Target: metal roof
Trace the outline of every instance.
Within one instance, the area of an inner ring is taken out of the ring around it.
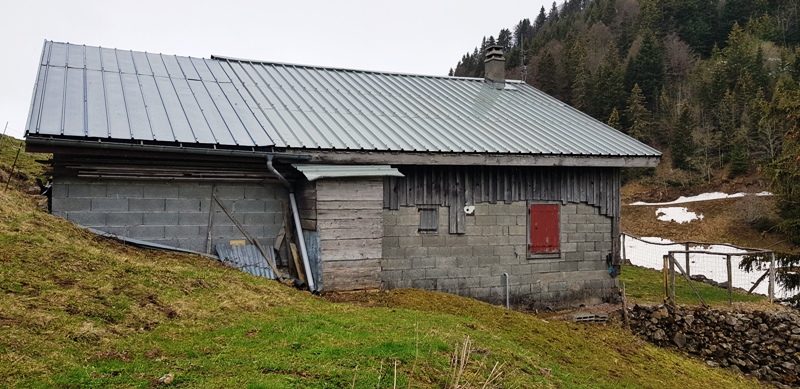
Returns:
[[[532,155],[659,157],[659,152],[522,82],[510,81],[500,91],[480,79],[411,75],[262,62],[218,57],[206,59],[120,50],[46,41],[44,47],[27,128],[28,135],[79,138],[106,141],[168,142],[188,146],[270,147],[292,149],[458,153],[504,153]]]
[[[360,177],[383,177],[387,176],[400,177],[405,176],[397,170],[389,165],[331,165],[309,164],[293,164],[293,166],[302,173],[310,181],[314,181],[318,179],[325,178]]]

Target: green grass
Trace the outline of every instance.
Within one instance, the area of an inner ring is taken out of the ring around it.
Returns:
[[[17,139],[9,136],[0,135],[0,190],[4,189],[8,181],[9,173],[13,170],[13,177],[9,186],[11,188],[21,188],[35,183],[35,179],[47,175],[47,168],[36,160],[45,160],[50,158],[50,154],[40,154],[26,153],[24,149],[24,140]]]
[[[624,266],[620,278],[620,283],[625,283],[627,296],[631,302],[664,302],[665,296],[663,272],[635,266]],[[727,289],[693,281],[692,283],[709,306],[728,306],[729,302]],[[676,304],[700,305],[700,300],[683,277],[676,275],[675,286]],[[769,303],[764,296],[756,295],[750,295],[740,290],[734,290],[732,294],[732,302],[737,303]]]
[[[14,190],[0,191],[0,387],[151,387],[166,372],[176,375],[170,386],[182,387],[311,388],[441,388],[453,385],[450,357],[469,338],[469,361],[460,382],[462,388],[481,388],[494,366],[499,366],[500,378],[488,387],[641,388],[681,387],[704,388],[761,388],[757,381],[720,369],[707,368],[702,361],[652,346],[614,324],[590,325],[553,321],[452,295],[413,289],[351,295],[348,303],[335,302],[267,280],[238,272],[203,257],[131,248],[97,237],[36,208],[37,200]],[[628,281],[629,294],[636,290],[636,282]]]

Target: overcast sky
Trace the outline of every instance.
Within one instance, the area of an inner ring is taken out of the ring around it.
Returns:
[[[23,135],[44,40],[208,58],[213,54],[232,57],[299,64],[444,76],[466,52],[471,52],[484,36],[495,35],[503,28],[511,29],[523,18],[534,19],[543,4],[548,11],[553,0],[460,0],[456,1],[414,0],[391,2],[368,0],[312,0],[266,1],[244,0],[158,0],[115,1],[107,0],[46,0],[34,1],[0,0],[0,132],[8,121],[8,134],[21,139]]]

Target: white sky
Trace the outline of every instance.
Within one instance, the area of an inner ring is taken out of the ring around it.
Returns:
[[[137,0],[133,1],[89,0],[42,0],[38,1],[0,0],[0,134],[8,121],[8,134],[18,138],[23,136],[36,74],[44,40],[208,58],[212,54],[249,59],[323,66],[444,76],[466,52],[471,52],[484,36],[495,35],[503,28],[512,29],[523,18],[534,19],[543,5],[549,11],[553,0],[513,0],[507,1],[479,0],[409,0],[398,2],[359,0],[320,0],[270,1],[242,0]]]

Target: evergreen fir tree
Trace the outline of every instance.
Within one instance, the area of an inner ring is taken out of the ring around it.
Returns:
[[[688,170],[693,170],[692,159],[694,155],[696,146],[692,134],[695,124],[688,109],[682,108],[678,120],[676,128],[671,141],[672,161],[673,168]]]
[[[614,107],[610,116],[607,122],[607,125],[618,130],[621,130],[622,128],[620,121],[620,116],[618,111],[616,107]]]
[[[626,110],[626,115],[629,124],[627,134],[641,141],[649,141],[650,139],[651,114],[645,105],[645,100],[641,90],[637,84],[635,84],[628,100],[628,106]]]

